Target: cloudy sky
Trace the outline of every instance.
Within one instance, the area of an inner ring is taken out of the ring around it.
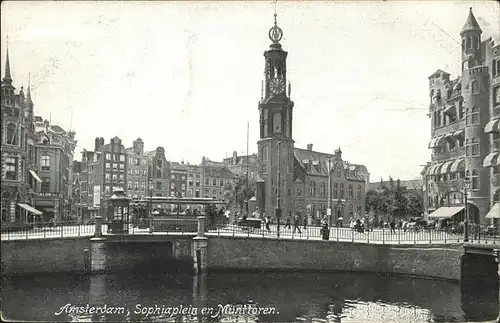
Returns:
[[[11,69],[15,87],[27,84],[30,72],[36,114],[77,133],[79,158],[81,149],[93,149],[94,138],[119,136],[128,148],[137,137],[143,138],[147,151],[163,145],[169,160],[200,163],[202,155],[218,161],[235,151],[243,154],[246,149],[246,124],[250,123],[250,153],[256,152],[258,136],[258,110],[264,67],[263,51],[271,44],[266,34],[273,23],[274,4],[270,1],[252,2],[86,2],[2,1],[1,6],[2,77],[8,34]],[[289,53],[287,65],[292,88],[291,98],[295,101],[293,135],[298,148],[313,142],[315,151],[330,152],[341,146],[345,160],[366,165],[374,180],[390,176],[407,180],[419,176],[420,166],[429,160],[430,122],[426,115],[429,101],[426,77],[439,68],[446,70],[455,78],[460,68],[460,32],[471,6],[483,30],[483,40],[490,36],[500,43],[500,11],[497,2],[438,1],[420,2],[290,2],[277,3],[278,24],[284,31],[283,46]]]

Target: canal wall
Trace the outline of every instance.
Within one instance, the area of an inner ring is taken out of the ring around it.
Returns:
[[[460,259],[464,249],[458,245],[390,245],[328,241],[281,239],[261,239],[238,237],[217,237],[209,236],[207,254],[208,270],[225,270],[229,269],[244,270],[293,270],[316,271],[349,271],[385,273],[418,276],[459,281],[461,277],[461,264]]]
[[[103,238],[76,237],[68,238],[1,241],[1,275],[16,275],[29,274],[73,272],[77,273],[96,272],[140,271],[155,269],[166,271],[171,270],[191,270],[193,266],[191,239],[189,236],[178,239],[166,239],[160,235],[146,238],[139,236],[107,236]]]

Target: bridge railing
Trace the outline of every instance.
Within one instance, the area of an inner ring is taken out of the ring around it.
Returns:
[[[356,230],[344,227],[329,227],[328,231],[328,240],[351,242],[369,243],[392,244],[406,244],[459,243],[464,242],[465,238],[464,230],[449,229],[447,230],[425,229],[410,229],[396,228],[392,230],[389,228],[370,228],[362,230]],[[230,236],[238,236],[259,237],[272,239],[283,238],[320,240],[325,238],[324,229],[319,226],[300,226],[296,228],[292,225],[280,224],[279,229],[277,224],[271,224],[268,229],[263,223],[260,227],[243,226],[233,224],[229,224],[207,231],[209,235]],[[476,229],[469,228],[468,240],[471,242],[478,242],[496,244],[500,244],[500,233],[496,230],[487,230],[484,226]]]
[[[95,226],[91,223],[78,223],[74,221],[51,221],[49,222],[12,223],[6,224],[2,224],[1,231],[1,240],[39,239],[48,238],[81,237],[93,236],[95,231]]]

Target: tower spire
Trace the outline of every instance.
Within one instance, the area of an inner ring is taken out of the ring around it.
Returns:
[[[12,82],[10,67],[9,53],[8,42],[8,37],[7,35],[6,55],[5,72],[3,80],[6,83],[11,84]]]
[[[470,7],[469,14],[467,19],[461,31],[460,35],[462,35],[467,32],[472,31],[477,31],[480,33],[482,33],[482,31],[472,11],[472,7]]]
[[[30,103],[32,103],[31,93],[30,84],[30,72],[29,75],[28,80],[27,95],[27,101]]]

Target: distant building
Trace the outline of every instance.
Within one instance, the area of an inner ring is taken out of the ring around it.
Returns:
[[[482,31],[471,9],[461,32],[461,75],[455,79],[450,79],[450,74],[439,69],[428,77],[430,97],[429,116],[431,120],[431,140],[428,147],[432,150],[431,160],[422,172],[424,184],[424,203],[427,214],[437,212],[436,216],[440,214],[444,217],[456,216],[457,220],[464,220],[465,211],[455,208],[448,208],[448,206],[463,206],[464,202],[465,179],[469,180],[471,186],[467,189],[468,201],[467,209],[470,221],[487,223],[486,215],[498,199],[499,191],[499,173],[500,161],[498,157],[500,145],[499,129],[500,119],[500,46],[495,44],[491,38],[481,41]]]
[[[144,152],[144,142],[139,138],[133,142],[133,146],[126,149],[127,155],[127,194],[129,198],[138,199],[143,198],[147,192],[148,170],[150,163],[148,157]]]
[[[187,196],[190,197],[202,197],[201,192],[202,186],[202,182],[203,168],[200,166],[187,164]]]
[[[171,182],[170,186],[171,186],[170,196],[179,196],[183,197],[187,196],[187,183],[188,169],[184,162],[179,163],[177,162],[170,162],[170,170],[171,174],[170,178]]]
[[[99,137],[95,139],[94,151],[83,150],[82,154],[82,171],[81,175],[82,197],[82,201],[85,209],[84,213],[91,212],[85,216],[93,217],[99,213],[103,201],[112,195],[114,189],[117,188],[123,189],[127,194],[127,169],[128,165],[127,160],[128,154],[125,149],[120,138],[116,137],[112,138],[109,144],[105,144],[104,138]]]
[[[71,131],[67,132],[58,125],[50,125],[48,120],[42,121],[42,117],[36,117],[36,139],[35,143],[36,151],[36,158],[39,162],[38,174],[41,181],[40,189],[36,188],[36,193],[33,197],[33,201],[35,208],[43,212],[43,220],[47,222],[50,218],[59,221],[70,220],[70,216],[72,205],[73,166],[74,150],[76,147],[75,133]]]
[[[225,165],[224,162],[219,162],[213,161],[205,157],[202,157],[202,162],[198,165],[187,165],[187,196],[208,198],[223,199],[223,191],[224,187],[227,182],[234,182],[235,174],[230,171]]]
[[[148,188],[153,196],[164,196],[162,197],[170,196],[171,192],[171,171],[170,162],[166,159],[164,147],[158,147],[155,152],[148,153],[151,159],[149,170],[149,177]],[[150,193],[148,190],[148,197]]]
[[[400,180],[400,185],[406,187],[407,191],[410,191],[415,193],[422,194],[423,192],[423,182],[422,178],[415,178],[417,179],[407,180]],[[390,185],[390,181],[379,181],[377,182],[373,182],[368,184],[368,189],[374,190],[378,190],[382,188],[384,186],[388,186]]]
[[[255,183],[258,179],[258,175],[259,167],[258,158],[257,154],[238,156],[236,151],[234,151],[232,157],[225,158],[223,161],[224,165],[233,173],[236,174],[242,178],[246,178],[246,173],[248,169],[248,177],[250,185],[255,185]]]

